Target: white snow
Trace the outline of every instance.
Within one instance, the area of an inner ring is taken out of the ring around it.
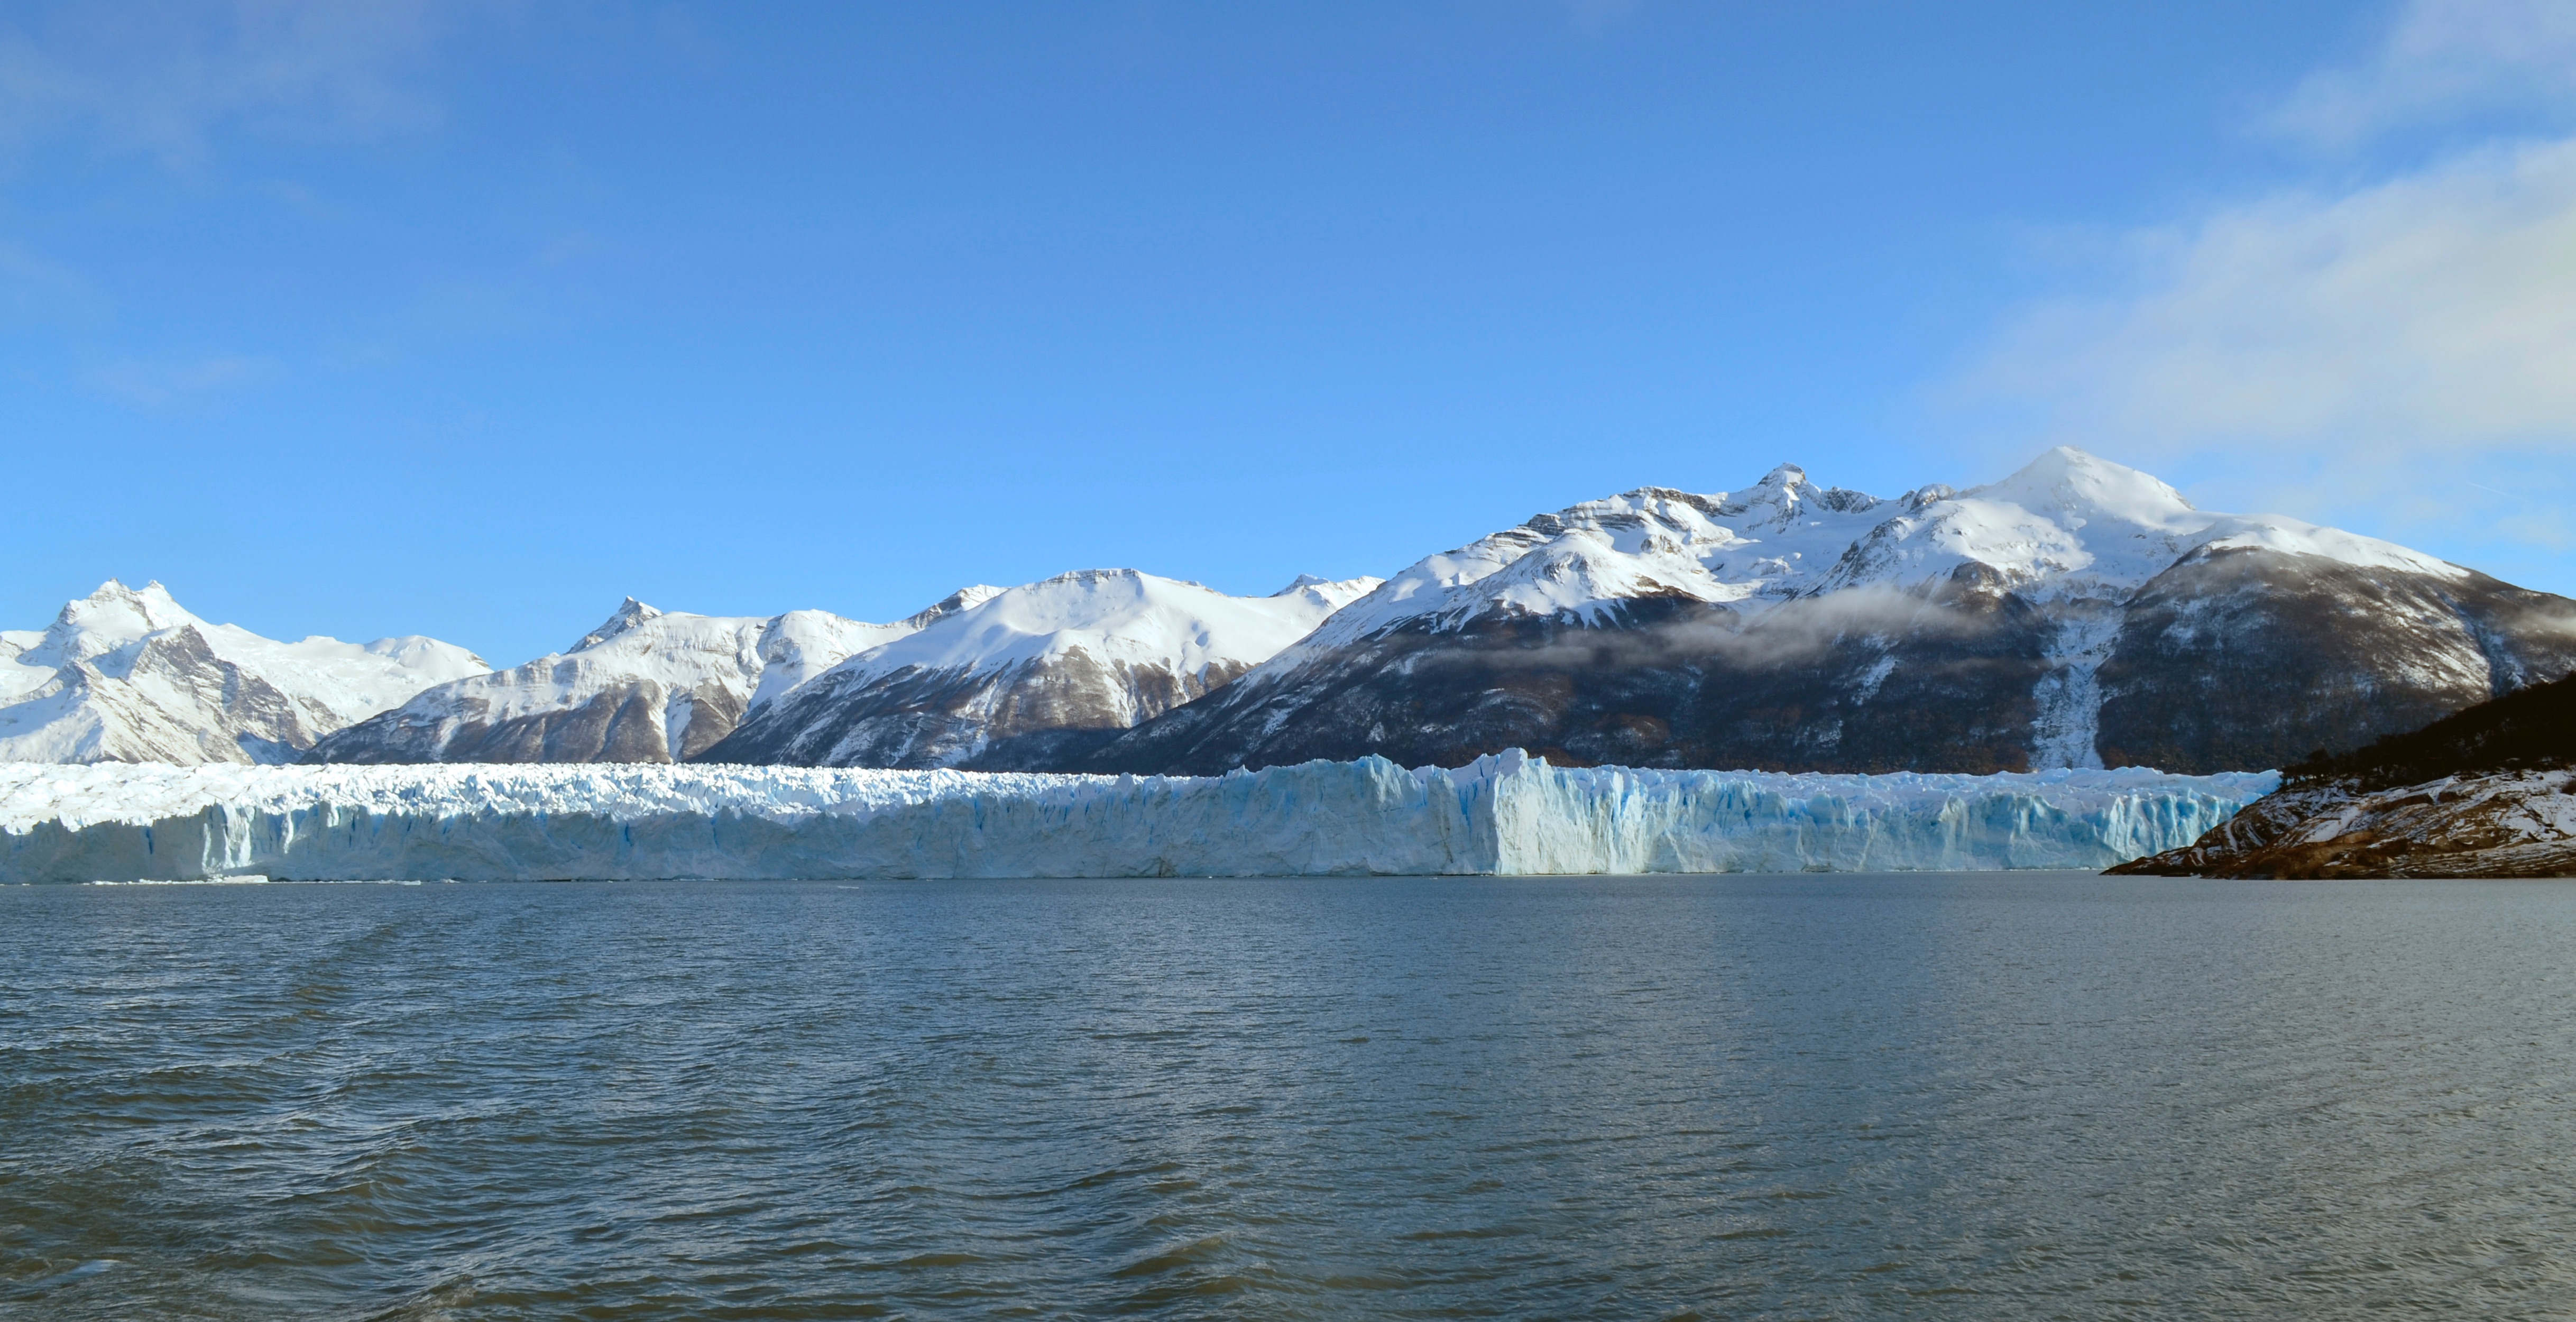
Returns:
[[[489,723],[578,707],[607,691],[649,680],[669,697],[664,719],[669,747],[679,748],[695,696],[725,690],[742,705],[774,698],[860,651],[913,631],[909,623],[869,624],[816,610],[800,610],[773,617],[721,617],[662,611],[630,598],[610,620],[568,650],[506,670],[453,683],[420,694],[403,707],[403,719],[427,722],[473,719]]]
[[[1593,622],[1629,598],[1677,594],[1753,612],[1785,600],[1856,587],[1918,588],[1972,562],[1992,568],[2009,584],[2037,598],[2125,595],[2200,546],[2258,547],[2452,579],[2465,570],[2394,544],[2276,515],[2233,515],[2198,511],[2170,486],[2146,474],[2069,447],[2058,447],[2002,481],[1962,492],[1934,485],[1891,500],[1814,484],[1795,466],[1782,465],[1746,491],[1700,495],[1651,487],[1572,507],[1416,562],[1311,639],[1314,649],[1341,645],[1417,619],[1452,629],[1484,614],[1568,614]]]
[[[304,742],[397,705],[427,686],[489,670],[480,658],[454,645],[412,635],[355,644],[315,635],[292,643],[268,639],[231,624],[210,624],[180,607],[159,582],[134,590],[112,580],[85,599],[67,604],[51,628],[0,636],[0,759],[45,761],[238,760],[292,756],[295,740]]]
[[[2153,477],[2069,447],[2057,447],[2001,481],[1923,503],[1920,510],[1879,527],[1826,584],[1834,588],[1866,582],[1920,583],[1971,561],[1996,568],[2008,583],[2031,595],[2049,597],[2125,595],[2200,547],[2257,547],[2360,565],[2457,579],[2461,568],[2390,543],[2277,515],[2234,515],[2198,511],[2173,488]]]
[[[1334,582],[1305,575],[1268,597],[1233,597],[1200,584],[1123,569],[1077,571],[993,594],[911,634],[854,656],[752,724],[753,738],[815,740],[804,762],[951,765],[982,755],[994,741],[1055,729],[1127,728],[1223,684],[1307,634],[1330,614],[1379,585],[1373,577]]]
[[[736,715],[783,696],[849,658],[988,600],[1003,590],[982,585],[966,588],[900,622],[866,623],[810,608],[770,617],[725,617],[663,611],[629,597],[609,619],[566,650],[508,669],[436,686],[416,694],[391,717],[411,731],[429,731],[422,741],[443,751],[461,730],[583,707],[605,695],[646,702],[662,728],[665,749],[679,751],[701,703]]]
[[[910,669],[966,675],[1003,671],[1081,651],[1104,665],[1150,666],[1185,675],[1201,674],[1211,663],[1239,668],[1262,661],[1305,635],[1338,608],[1377,586],[1375,578],[1333,582],[1304,577],[1271,597],[1234,597],[1196,583],[1125,569],[1075,571],[995,594],[911,634],[853,657],[842,668],[844,685]]]
[[[825,878],[1193,875],[1496,874],[2094,868],[2190,842],[2278,783],[2271,773],[2184,777],[2135,769],[1994,775],[1807,775],[1557,768],[1513,751],[1458,769],[1401,769],[1381,759],[1277,768],[1204,779],[718,766],[0,766],[0,880],[27,882],[268,876],[285,879]]]

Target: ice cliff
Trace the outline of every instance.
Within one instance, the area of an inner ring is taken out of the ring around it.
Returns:
[[[1299,765],[1199,779],[736,766],[0,766],[0,881],[33,882],[262,876],[299,879],[792,879],[1864,871],[2100,867],[2187,844],[2278,784],[2272,773],[2180,776],[2135,769],[1974,776],[1908,773],[1882,776],[1559,768],[1512,751],[1456,769],[1404,769],[1382,759]]]

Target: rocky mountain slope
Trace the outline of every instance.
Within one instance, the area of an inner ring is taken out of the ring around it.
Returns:
[[[987,599],[999,589],[968,588],[905,620],[890,624],[865,623],[810,609],[769,617],[719,617],[659,611],[630,597],[610,619],[562,653],[424,690],[399,707],[323,739],[304,760],[353,763],[675,762],[697,755],[725,738],[749,710],[789,692],[861,651],[913,633],[929,623]]]
[[[2527,688],[2345,754],[2312,757],[2291,769],[2282,788],[2189,845],[2114,868],[2117,873],[2255,878],[2576,876],[2576,749],[2576,676]]]
[[[1010,589],[900,639],[863,653],[761,710],[700,756],[700,761],[909,768],[948,767],[1003,770],[1054,769],[1143,720],[1213,691],[1310,632],[1336,610],[1378,586],[1375,578],[1333,583],[1306,577],[1270,597],[1233,597],[1193,583],[1127,570],[1090,570]]]
[[[294,760],[320,738],[402,702],[426,686],[485,672],[486,663],[461,647],[417,636],[354,644],[317,636],[290,643],[267,639],[236,626],[211,624],[184,610],[157,581],[137,590],[111,580],[85,599],[69,603],[47,630],[0,632],[0,761],[76,763],[97,762],[277,762]]]
[[[2393,544],[2283,517],[2204,513],[2154,477],[2063,447],[2000,482],[1962,492],[1935,485],[1889,499],[1819,485],[1785,465],[1744,491],[1701,495],[1653,487],[1551,513],[1413,565],[1232,685],[1146,722],[1087,755],[1083,770],[1194,773],[1378,753],[1404,763],[1453,765],[1510,746],[1528,747],[1558,762],[1833,771],[1984,771],[2142,764],[2185,773],[2277,767],[2316,747],[2347,748],[2576,667],[2576,602],[2515,587]]]

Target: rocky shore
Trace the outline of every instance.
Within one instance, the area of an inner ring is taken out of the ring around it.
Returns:
[[[2165,851],[2110,869],[2115,874],[2257,878],[2576,877],[2576,679],[2530,686],[2339,757],[2318,754],[2287,770],[2282,787],[2186,847]]]

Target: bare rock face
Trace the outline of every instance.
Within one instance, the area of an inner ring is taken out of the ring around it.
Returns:
[[[1340,606],[1375,587],[1375,579],[1336,583],[1304,578],[1270,597],[1233,597],[1196,584],[1125,570],[1087,570],[1004,591],[890,644],[856,656],[796,692],[761,708],[699,761],[998,770],[1059,769],[1139,722],[1220,689],[1255,664],[1305,635]]]
[[[2514,587],[2402,547],[2285,518],[2199,512],[2153,477],[2063,449],[1999,483],[1962,492],[1934,486],[1888,500],[1815,484],[1785,465],[1742,493],[1697,495],[1653,487],[1559,511],[1420,562],[1239,680],[1104,742],[1072,769],[1193,774],[1377,754],[1411,765],[1450,765],[1516,745],[1560,763],[1776,770],[1977,772],[2138,765],[2191,773],[2278,768],[2317,748],[2346,749],[2576,667],[2576,602]]]

